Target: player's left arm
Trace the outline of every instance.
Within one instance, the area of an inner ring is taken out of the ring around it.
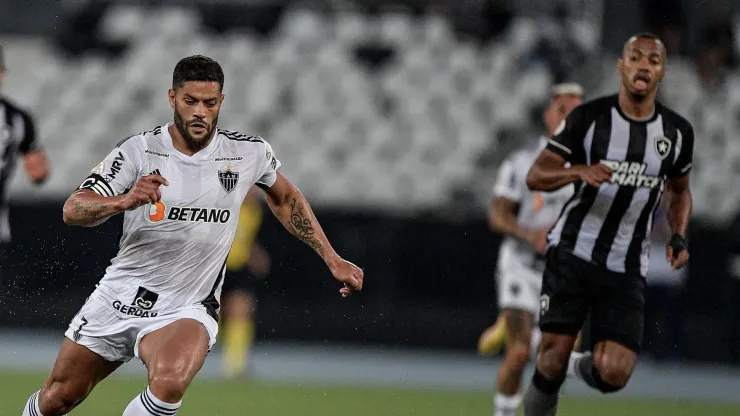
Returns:
[[[285,227],[288,231],[311,247],[324,261],[335,278],[345,285],[340,291],[343,297],[349,296],[351,293],[362,289],[364,274],[362,269],[340,257],[332,247],[309,204],[304,195],[279,171],[280,164],[268,142],[264,142],[265,157],[262,162],[260,176],[255,184],[264,190],[266,202],[275,216]]]
[[[288,231],[308,245],[323,259],[336,279],[344,283],[344,287],[339,292],[345,297],[353,292],[361,290],[363,281],[363,271],[355,265],[341,258],[332,247],[309,204],[304,195],[280,172],[276,172],[276,179],[273,185],[264,189],[267,203],[273,213],[285,227]]]
[[[679,130],[682,136],[681,148],[677,150],[679,154],[668,176],[664,198],[668,220],[672,231],[672,236],[666,247],[666,256],[668,261],[674,269],[681,268],[687,263],[689,256],[686,240],[686,235],[692,208],[692,200],[689,182],[689,174],[692,164],[694,137],[692,127],[688,125],[683,129]]]
[[[20,144],[19,151],[24,157],[24,167],[28,176],[34,183],[39,184],[43,183],[48,178],[49,172],[49,165],[47,156],[43,149],[39,144],[37,140],[34,122],[30,115],[23,113],[24,132],[24,136]]]

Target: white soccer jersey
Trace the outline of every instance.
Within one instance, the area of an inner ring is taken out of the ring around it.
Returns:
[[[505,159],[499,169],[496,183],[493,189],[494,196],[506,198],[519,204],[519,209],[517,215],[517,221],[520,226],[530,229],[539,229],[552,226],[556,221],[564,204],[570,199],[574,191],[572,184],[552,192],[536,192],[530,191],[526,184],[527,173],[542,149],[546,146],[547,140],[543,137],[539,141],[537,146],[532,146],[515,152]],[[501,247],[500,259],[504,257],[517,262],[521,265],[539,270],[544,266],[531,246],[511,237],[506,237]]]
[[[168,180],[169,186],[160,186],[161,202],[150,204],[125,212],[119,251],[107,269],[96,290],[119,314],[143,317],[160,315],[182,307],[203,304],[216,320],[224,271],[224,265],[236,231],[240,206],[252,184],[268,188],[274,184],[280,164],[268,143],[261,138],[219,129],[207,147],[189,157],[174,148],[167,124],[121,141],[81,185],[79,189],[90,189],[103,196],[112,196],[125,193],[143,176],[156,172]]]

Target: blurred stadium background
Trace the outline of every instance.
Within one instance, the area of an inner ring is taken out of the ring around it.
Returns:
[[[552,83],[565,80],[580,81],[590,98],[618,89],[615,59],[628,35],[648,29],[663,37],[669,54],[668,75],[660,90],[661,100],[693,122],[697,138],[692,182],[695,211],[690,233],[692,263],[684,276],[667,276],[657,255],[650,279],[644,354],[628,389],[607,399],[569,381],[562,415],[740,415],[740,188],[734,182],[740,173],[740,75],[738,61],[740,1],[646,0],[305,0],[150,0],[146,1],[0,0],[0,39],[9,69],[1,92],[32,111],[53,170],[49,181],[38,189],[19,173],[10,187],[13,244],[0,291],[0,416],[16,415],[52,365],[65,326],[89,294],[115,252],[120,218],[95,229],[68,228],[61,222],[61,207],[66,197],[119,140],[172,119],[165,97],[174,64],[183,56],[198,53],[213,57],[224,66],[226,99],[219,125],[264,137],[272,143],[286,173],[308,197],[338,252],[365,268],[367,286],[361,295],[342,301],[321,261],[267,216],[258,237],[274,259],[259,301],[257,337],[249,383],[221,379],[218,348],[211,354],[197,384],[187,394],[181,415],[321,414],[486,415],[492,412],[491,392],[498,360],[475,356],[477,337],[497,316],[494,274],[499,237],[488,230],[485,214],[497,165],[510,151],[542,132],[540,114]],[[134,361],[98,389],[74,415],[118,415],[144,384],[145,369]],[[666,238],[658,228],[654,239],[659,251]]]

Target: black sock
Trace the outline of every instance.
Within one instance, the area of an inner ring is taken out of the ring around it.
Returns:
[[[530,385],[525,394],[523,402],[525,416],[555,416],[559,397],[559,390],[564,380],[563,379],[555,380],[548,379],[536,369]]]

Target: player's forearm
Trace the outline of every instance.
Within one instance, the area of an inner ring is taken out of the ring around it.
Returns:
[[[123,211],[121,204],[122,196],[104,197],[88,190],[78,190],[73,193],[64,204],[63,211],[63,219],[66,225],[90,226],[94,226],[111,216]]]
[[[544,168],[534,164],[529,171],[526,180],[527,185],[530,190],[537,191],[553,191],[567,185],[581,180],[580,170],[583,166],[563,167],[557,166]]]
[[[690,189],[686,188],[680,191],[673,191],[669,192],[668,199],[667,215],[669,223],[674,234],[676,233],[685,236],[687,231],[690,216],[692,208],[692,201]]]
[[[267,198],[267,202],[275,216],[276,216],[289,232],[308,245],[326,262],[329,267],[338,260],[338,256],[331,246],[323,230],[319,224],[308,202],[305,197],[301,192],[294,188],[294,190],[286,195],[281,201],[277,201]]]
[[[492,231],[497,232],[512,237],[528,244],[531,244],[530,232],[518,224],[515,217],[509,212],[496,212],[494,209],[489,216],[489,225]]]

